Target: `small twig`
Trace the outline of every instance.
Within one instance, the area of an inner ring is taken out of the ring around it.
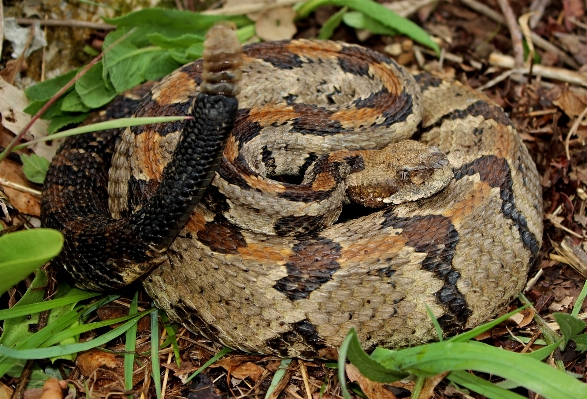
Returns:
[[[560,49],[536,33],[532,32],[531,37],[535,45],[546,51],[556,55],[566,64],[575,69],[579,69],[580,65],[570,56]],[[470,8],[486,16],[496,22],[501,24],[505,24],[505,19],[499,14],[487,6],[475,0],[462,0],[460,1]]]
[[[0,185],[20,191],[25,193],[30,194],[39,198],[41,198],[41,192],[37,190],[18,184],[7,180],[3,178],[0,178]]]
[[[577,72],[562,68],[549,67],[540,65],[535,65],[533,68],[533,72],[535,76],[540,76],[582,86],[587,87],[587,74]],[[514,68],[514,59],[510,56],[497,53],[492,53],[489,57],[488,64],[510,69]],[[528,72],[526,68],[515,71],[521,73],[526,73]]]
[[[109,24],[75,20],[47,19],[15,18],[16,22],[21,25],[31,25],[37,21],[41,26],[51,26],[64,27],[83,28],[91,29],[108,30],[113,30],[117,28],[116,25]]]
[[[255,12],[262,11],[285,6],[290,6],[300,2],[300,0],[275,0],[269,4],[266,2],[262,2],[251,4],[240,5],[231,7],[225,7],[217,9],[204,11],[202,14],[211,15],[233,15],[246,14]]]
[[[3,1],[0,0],[0,54],[2,53],[4,37],[4,22],[3,5]]]
[[[587,107],[585,107],[585,108],[577,118],[574,122],[565,139],[565,151],[567,159],[570,160],[570,150],[569,152],[570,139],[577,131],[581,123],[587,114]]]
[[[533,0],[530,6],[530,11],[535,13],[530,19],[529,24],[530,28],[534,29],[537,25],[541,18],[544,13],[546,7],[550,2],[550,0]]]
[[[521,68],[524,64],[524,60],[523,53],[524,53],[522,41],[522,34],[515,15],[512,10],[508,0],[498,0],[501,9],[506,21],[511,37],[515,63],[516,68]]]
[[[89,69],[99,61],[104,55],[107,52],[116,45],[129,36],[137,29],[135,27],[114,42],[104,50],[87,65],[72,79],[62,88],[33,116],[29,122],[18,135],[14,138],[0,155],[0,162],[2,162],[5,158],[14,148],[17,144],[21,140],[31,127],[47,110],[55,102],[82,76],[89,71]]]
[[[298,360],[298,361],[303,380],[306,393],[307,399],[312,399],[312,396],[310,388],[308,374],[307,369],[303,360],[299,359]]]

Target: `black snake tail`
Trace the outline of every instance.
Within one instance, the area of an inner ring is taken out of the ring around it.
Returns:
[[[54,158],[46,177],[41,208],[41,218],[43,226],[57,229],[63,232],[65,239],[63,251],[53,262],[67,273],[74,284],[82,289],[101,290],[115,289],[130,284],[163,260],[164,253],[183,226],[211,181],[234,123],[238,107],[236,96],[239,90],[241,57],[242,48],[231,28],[226,25],[217,25],[210,30],[204,43],[204,75],[200,93],[196,98],[192,112],[194,119],[187,122],[171,161],[164,170],[161,182],[152,197],[138,210],[127,217],[116,219],[111,216],[108,206],[107,182],[114,144],[118,133],[114,131],[101,132],[73,137],[67,140]]]

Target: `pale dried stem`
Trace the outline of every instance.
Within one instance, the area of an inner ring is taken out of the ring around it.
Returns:
[[[262,2],[253,4],[249,4],[241,5],[230,7],[225,7],[217,9],[204,11],[202,14],[213,15],[233,15],[246,14],[255,12],[262,11],[285,6],[290,6],[300,2],[300,0],[276,0],[269,4]]]
[[[570,153],[569,149],[570,141],[571,137],[576,133],[581,123],[587,114],[587,107],[584,108],[584,109],[574,122],[565,139],[565,151],[567,159],[570,160]]]
[[[0,178],[0,185],[10,188],[32,195],[36,197],[41,198],[41,191],[36,190],[7,180],[3,178]]]
[[[533,74],[547,78],[587,87],[587,75],[585,74],[573,71],[563,68],[550,67],[539,65],[535,65],[533,68]],[[497,53],[492,53],[489,57],[489,64],[509,69],[514,69],[514,59],[510,56]],[[523,73],[528,73],[527,67],[521,69],[517,69],[516,72]]]
[[[509,0],[498,0],[500,7],[505,18],[506,23],[508,27],[512,41],[512,45],[514,56],[515,64],[516,68],[521,68],[524,64],[522,37],[522,33],[518,24],[517,19],[508,1]]]

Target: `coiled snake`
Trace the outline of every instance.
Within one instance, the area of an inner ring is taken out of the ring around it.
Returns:
[[[333,357],[349,328],[355,327],[364,347],[412,345],[434,339],[436,334],[424,306],[429,306],[446,334],[479,325],[500,311],[522,288],[528,268],[537,257],[542,238],[541,195],[536,168],[507,115],[483,95],[461,84],[449,83],[426,74],[412,76],[388,57],[358,46],[335,42],[299,40],[246,45],[241,63],[240,46],[229,29],[221,26],[212,30],[205,44],[204,59],[180,68],[152,88],[138,105],[135,116],[193,114],[192,121],[140,126],[120,132],[107,131],[69,139],[55,157],[45,183],[42,211],[43,224],[65,232],[65,250],[55,262],[79,287],[100,291],[120,287],[142,277],[144,286],[155,301],[173,319],[225,345],[247,351],[308,358]],[[124,105],[139,103],[137,99],[122,99],[107,111],[107,117],[125,115]],[[236,98],[242,68],[242,89]]]

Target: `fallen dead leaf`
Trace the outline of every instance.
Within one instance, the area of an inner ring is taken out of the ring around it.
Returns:
[[[8,197],[12,205],[22,213],[34,216],[40,216],[40,198],[28,193],[23,192],[9,187],[3,186],[3,190]],[[0,178],[7,180],[9,182],[17,184],[26,187],[34,188],[25,177],[22,171],[21,165],[18,164],[9,160],[6,160],[0,163]]]
[[[89,350],[91,351],[84,352],[79,355],[76,360],[76,364],[79,368],[82,375],[88,377],[98,369],[103,368],[122,371],[123,363],[122,357],[114,354],[98,350]]]
[[[24,92],[13,86],[7,83],[4,79],[0,78],[0,114],[2,117],[2,125],[15,135],[21,132],[30,121],[32,117],[23,111],[29,104],[28,100]],[[46,158],[50,160],[53,156],[63,140],[56,140],[48,144],[44,142],[31,145],[30,148],[35,154]],[[24,138],[29,141],[41,138],[47,135],[48,122],[39,119],[34,123]]]
[[[587,89],[566,85],[561,91],[558,97],[552,102],[557,106],[568,116],[571,118],[576,117],[581,114],[587,105]],[[583,124],[587,124],[584,120]]]
[[[514,321],[517,325],[519,327],[524,327],[531,323],[533,319],[535,312],[533,309],[529,308],[517,313],[509,318],[510,320]]]
[[[10,399],[12,395],[13,389],[7,386],[0,382],[0,399]]]
[[[297,30],[293,21],[296,15],[295,11],[290,7],[280,7],[265,11],[259,15],[255,23],[256,33],[262,39],[266,41],[281,40],[285,40],[293,38]]]
[[[265,370],[265,369],[249,361],[243,361],[243,359],[238,356],[233,356],[218,360],[214,365],[215,366],[222,367],[229,372],[232,377],[242,380],[249,377],[255,382],[257,382]]]
[[[63,399],[63,390],[66,386],[66,381],[60,381],[54,378],[45,381],[42,389],[42,393],[40,399]]]
[[[375,382],[368,379],[361,374],[356,367],[351,364],[347,364],[345,368],[346,373],[349,380],[353,382],[357,382],[361,388],[364,394],[370,399],[398,399],[391,391],[386,388],[386,384]]]

